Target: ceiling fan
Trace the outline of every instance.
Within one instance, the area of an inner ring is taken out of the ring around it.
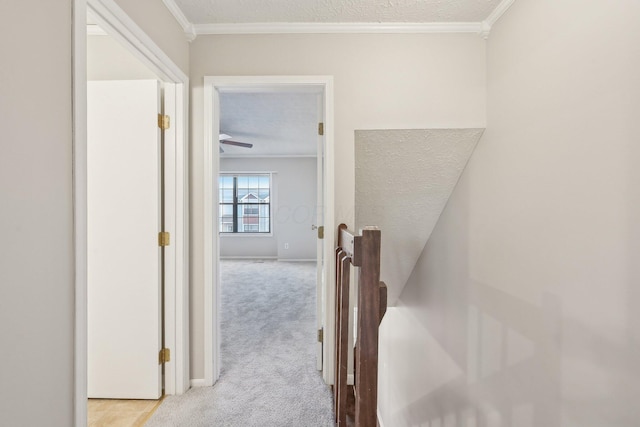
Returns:
[[[235,146],[246,148],[252,148],[254,144],[242,142],[237,141],[233,141],[231,136],[227,134],[223,133],[219,133],[219,143],[222,144],[230,145]],[[220,153],[224,153],[224,151],[221,146],[220,149]]]

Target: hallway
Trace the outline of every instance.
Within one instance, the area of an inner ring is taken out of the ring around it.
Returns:
[[[333,426],[332,396],[315,367],[315,263],[306,262],[248,261],[228,260],[220,262],[222,278],[222,370],[219,381],[213,387],[195,388],[181,396],[168,396],[147,424],[152,427],[167,426]]]

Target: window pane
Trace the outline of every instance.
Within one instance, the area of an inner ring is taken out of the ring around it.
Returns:
[[[250,188],[254,190],[257,190],[259,186],[259,176],[255,175],[250,175],[252,176],[248,176],[249,189]]]
[[[270,233],[270,174],[245,174],[241,175],[221,174],[220,179],[220,232],[255,233]],[[234,224],[233,213],[235,209],[237,223]]]
[[[249,230],[253,229],[253,227],[247,227],[250,226],[257,226],[259,222],[258,213],[252,214],[253,208],[252,206],[248,206],[238,205],[238,232],[250,232]]]
[[[219,216],[220,220],[219,229],[222,232],[233,232],[233,204],[227,205],[220,205],[219,212]]]
[[[248,196],[249,192],[247,188],[238,188],[238,200],[240,203],[244,202],[245,198]]]
[[[220,216],[223,217],[229,217],[233,218],[233,205],[231,204],[225,204],[220,206]]]
[[[220,188],[231,189],[233,189],[233,176],[225,175],[221,175],[220,178]]]
[[[269,202],[269,196],[270,194],[269,189],[260,189],[258,194],[261,203]]]
[[[249,186],[249,180],[248,176],[242,176],[242,175],[237,177],[238,187],[238,188],[247,189]]]
[[[233,189],[224,189],[220,191],[221,203],[233,203]]]
[[[267,233],[270,232],[270,205],[264,204],[259,206],[259,232],[263,232]]]
[[[250,204],[252,205],[245,205],[241,207],[242,213],[243,211],[243,216],[258,216],[258,205]]]
[[[269,204],[246,204],[242,205],[238,205],[237,209],[238,215],[238,232],[270,232],[269,208]]]

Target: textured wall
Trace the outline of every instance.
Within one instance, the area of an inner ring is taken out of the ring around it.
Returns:
[[[599,427],[634,427],[640,425],[640,409],[637,402],[640,391],[640,262],[640,176],[637,114],[640,110],[640,26],[640,3],[634,0],[613,2],[554,0],[517,0],[496,25],[488,42],[488,125],[396,305],[383,322],[381,341],[381,411],[386,426]]]
[[[479,129],[442,129],[438,130],[388,130],[356,131],[355,152],[355,182],[356,230],[372,224],[382,229],[381,278],[388,286],[389,305],[393,305],[404,287],[458,179],[483,131]]]
[[[238,156],[265,157],[296,155],[316,156],[318,123],[321,113],[319,109],[321,95],[317,93],[304,93],[288,92],[283,88],[276,92],[266,93],[250,93],[244,92],[236,93],[220,92],[220,131],[231,136],[233,140],[254,144],[250,151],[244,148],[227,145],[223,147],[225,151],[221,158]]]
[[[231,3],[223,0],[176,0],[192,23],[281,22],[438,22],[443,21],[468,22],[485,20],[501,0],[432,0],[428,1],[410,0],[397,1],[381,0],[306,0],[287,1],[242,0]]]

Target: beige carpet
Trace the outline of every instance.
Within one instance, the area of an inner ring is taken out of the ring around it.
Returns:
[[[149,421],[146,426],[189,426],[270,427],[283,426],[312,427],[333,426],[332,399],[329,387],[325,385],[315,366],[316,327],[315,322],[315,264],[271,261],[222,261],[222,274],[222,370],[220,380],[212,387],[193,389],[181,396],[168,396]]]

